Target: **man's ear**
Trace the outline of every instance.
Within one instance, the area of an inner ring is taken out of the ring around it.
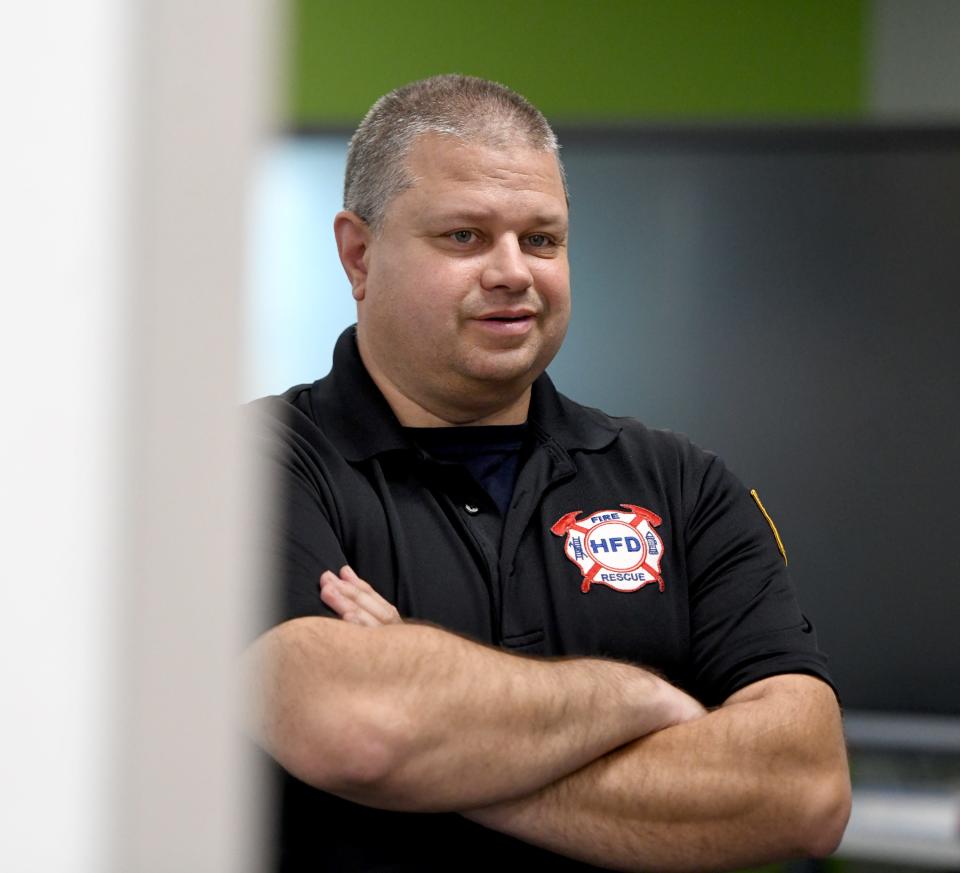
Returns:
[[[372,235],[369,225],[353,211],[340,211],[334,219],[334,231],[341,263],[350,282],[354,299],[360,301],[364,297],[368,269],[367,256]]]

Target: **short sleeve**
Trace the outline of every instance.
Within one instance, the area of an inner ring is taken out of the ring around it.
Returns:
[[[785,673],[804,673],[814,675],[833,685],[828,672],[824,653],[820,652],[812,624],[801,611],[796,594],[772,528],[749,492],[718,458],[711,455],[686,526],[691,618],[692,678],[698,697],[709,705],[718,705],[739,689],[762,678]]]
[[[319,576],[326,570],[339,570],[347,561],[331,521],[329,492],[311,446],[290,422],[290,418],[301,413],[280,407],[281,401],[275,400],[266,409],[274,414],[257,415],[255,424],[258,452],[264,465],[263,478],[267,495],[267,522],[260,536],[261,564],[267,590],[268,610],[258,629],[262,632],[285,621],[304,616],[337,617],[322,601],[319,594]]]

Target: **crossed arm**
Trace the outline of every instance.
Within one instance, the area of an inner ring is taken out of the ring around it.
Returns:
[[[618,663],[589,659],[546,661],[504,654],[430,627],[403,624],[393,608],[347,569],[322,578],[322,597],[345,621],[306,619],[287,623],[263,636],[249,653],[251,668],[259,678],[264,703],[253,729],[261,744],[291,772],[315,786],[368,805],[407,810],[456,810],[484,825],[569,856],[618,869],[700,870],[729,868],[791,856],[829,854],[839,840],[849,809],[849,785],[838,709],[831,690],[816,678],[793,675],[775,677],[747,686],[709,715],[691,698],[646,671]]]
[[[836,705],[830,688],[812,677],[787,674],[758,682],[733,695],[723,706],[703,718],[671,727],[637,740],[525,798],[466,813],[477,822],[560,853],[617,869],[676,870],[730,869],[777,859],[830,854],[839,842],[849,811],[849,784]]]
[[[639,736],[704,713],[699,704],[654,675],[628,665],[596,659],[544,660],[510,655],[429,626],[392,623],[375,630],[328,618],[305,618],[288,622],[264,634],[246,654],[247,667],[260,704],[251,725],[253,735],[283,767],[303,781],[355,801],[383,808],[412,811],[457,811],[522,797],[569,774]]]

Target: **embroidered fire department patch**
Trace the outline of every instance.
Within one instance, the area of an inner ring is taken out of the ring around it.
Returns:
[[[602,584],[623,592],[635,591],[650,583],[657,583],[660,591],[664,591],[664,582],[659,573],[663,551],[663,541],[654,529],[661,524],[661,518],[648,509],[630,504],[622,504],[619,510],[600,510],[579,519],[580,510],[565,514],[550,529],[557,536],[565,536],[564,549],[566,556],[580,568],[583,578],[581,590],[588,593],[592,584]]]

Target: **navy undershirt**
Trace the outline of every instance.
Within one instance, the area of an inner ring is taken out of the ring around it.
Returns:
[[[486,491],[497,506],[502,516],[506,514],[513,493],[527,432],[527,424],[512,425],[470,426],[426,428],[403,428],[414,443],[435,459],[461,464]]]

